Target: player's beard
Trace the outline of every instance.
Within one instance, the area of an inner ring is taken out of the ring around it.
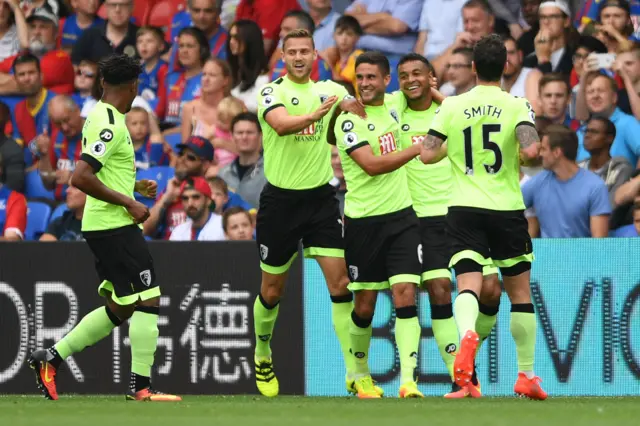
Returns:
[[[286,64],[286,69],[288,74],[293,76],[297,79],[303,80],[306,78],[310,77],[311,72],[312,68],[312,65],[308,63],[304,63],[304,66],[299,70],[295,67],[295,63],[291,64]]]
[[[185,210],[186,215],[195,222],[201,219],[206,213],[206,206],[201,209],[193,208],[192,208]]]

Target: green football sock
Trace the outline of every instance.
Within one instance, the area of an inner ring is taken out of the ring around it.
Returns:
[[[350,347],[350,336],[349,332],[351,321],[351,313],[353,309],[353,297],[350,292],[347,296],[331,296],[332,304],[332,321],[335,332],[340,344],[344,360],[347,378],[351,379],[355,373],[355,363],[354,358],[349,351]]]
[[[478,316],[476,322],[476,332],[478,333],[480,341],[478,346],[477,351],[479,351],[484,341],[490,334],[497,321],[498,307],[491,307],[480,303]]]
[[[138,306],[131,317],[129,328],[129,332],[132,360],[131,372],[140,376],[150,377],[158,340],[159,333],[158,326],[158,320],[159,308],[155,307],[148,307]]]
[[[454,304],[454,314],[459,333],[461,338],[465,335],[468,330],[475,331],[475,326],[479,311],[478,297],[474,292],[467,290],[463,290],[456,298]]]
[[[372,319],[363,319],[357,316],[354,310],[351,315],[351,319],[349,328],[350,342],[350,346],[354,362],[355,378],[357,378],[370,375],[368,363],[369,348],[372,335],[372,327],[371,325]]]
[[[279,310],[279,303],[274,306],[269,306],[260,293],[254,303],[254,325],[256,340],[255,356],[259,359],[267,359],[271,358],[271,352],[270,343]]]
[[[511,333],[516,345],[518,364],[518,370],[521,372],[533,372],[537,323],[535,314],[533,304],[529,303],[527,304],[513,304],[511,310],[511,322],[510,327]]]
[[[453,317],[453,312],[452,303],[442,305],[431,305],[432,330],[442,359],[444,362],[450,376],[453,381],[453,366],[459,342],[459,335],[456,323]]]
[[[405,307],[396,309],[395,336],[400,359],[401,375],[401,384],[415,380],[417,365],[421,329],[417,315],[417,306],[413,306]]]
[[[87,347],[91,346],[109,335],[116,326],[120,325],[121,321],[106,307],[100,307],[89,313],[65,336],[53,346],[63,360],[73,354],[81,351]]]

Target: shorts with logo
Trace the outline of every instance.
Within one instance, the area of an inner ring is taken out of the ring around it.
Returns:
[[[297,255],[301,240],[305,257],[325,256],[330,257],[344,257],[343,227],[335,188],[328,184],[308,190],[292,190],[279,188],[267,183],[261,193],[256,222],[256,237],[262,271],[273,274],[281,274],[287,271]]]
[[[397,283],[411,283],[420,284],[420,270],[421,272],[419,222],[413,208],[411,207],[393,213],[356,219],[345,217],[345,255],[350,281],[349,287],[350,291],[365,290],[385,290]]]
[[[450,263],[451,268],[462,259],[470,259],[483,266],[493,264],[500,268],[509,268],[523,261],[528,262],[533,261],[532,244],[528,231],[528,224],[523,210],[513,211],[499,211],[468,207],[449,207],[447,218],[447,232],[450,242],[450,250],[452,257]]]
[[[451,246],[447,232],[447,221],[446,216],[419,217],[422,249],[422,282],[439,278],[451,279],[452,275],[449,267],[449,263],[451,259]],[[483,267],[483,275],[485,276],[498,273],[497,268],[492,264]]]
[[[121,305],[130,305],[140,300],[146,300],[160,296],[161,292],[157,284],[153,261],[146,241],[139,227],[134,224],[109,230],[83,232],[84,237],[94,255],[96,268],[99,278],[102,282],[98,290],[99,294],[104,297],[111,293],[113,301]]]

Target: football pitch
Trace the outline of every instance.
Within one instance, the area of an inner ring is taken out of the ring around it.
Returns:
[[[138,424],[161,426],[229,425],[236,426],[341,425],[390,426],[394,424],[409,425],[450,426],[456,424],[480,426],[543,425],[547,426],[586,425],[636,425],[640,414],[640,398],[552,398],[543,402],[506,398],[486,398],[479,400],[463,400],[451,401],[440,398],[427,398],[420,400],[400,400],[396,398],[385,398],[381,400],[358,400],[354,398],[281,397],[270,399],[254,396],[185,396],[182,403],[150,403],[126,402],[123,396],[87,396],[65,395],[58,401],[48,401],[36,396],[0,395],[0,421],[5,426],[40,425],[81,426],[116,426]]]

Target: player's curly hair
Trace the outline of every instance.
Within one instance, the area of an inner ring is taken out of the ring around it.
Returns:
[[[106,57],[98,63],[100,75],[104,80],[105,82],[111,85],[120,85],[130,83],[137,80],[142,70],[141,62],[136,58],[123,54],[117,54]]]

